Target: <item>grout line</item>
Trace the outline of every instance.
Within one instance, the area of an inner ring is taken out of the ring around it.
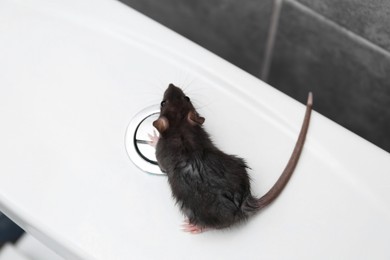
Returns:
[[[323,22],[327,25],[335,29],[337,29],[352,39],[364,44],[385,56],[390,58],[390,52],[367,39],[362,36],[361,36],[341,25],[329,19],[321,14],[320,14],[303,4],[295,0],[284,0],[284,1],[292,4],[300,10],[318,19]]]
[[[269,72],[272,59],[274,44],[278,27],[279,19],[282,6],[282,0],[274,0],[273,2],[273,6],[271,20],[268,33],[265,51],[264,59],[260,76],[263,81],[267,82]]]

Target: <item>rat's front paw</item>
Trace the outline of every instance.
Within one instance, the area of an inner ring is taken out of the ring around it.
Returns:
[[[150,141],[147,142],[151,145],[151,146],[156,147],[157,144],[159,139],[159,136],[157,135],[155,130],[153,130],[153,135],[149,134],[148,135],[149,139],[150,137]]]

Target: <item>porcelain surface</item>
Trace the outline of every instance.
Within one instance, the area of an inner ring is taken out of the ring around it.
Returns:
[[[190,235],[179,230],[183,218],[172,200],[166,177],[145,174],[129,160],[125,146],[125,133],[130,120],[144,108],[158,104],[169,82],[183,87],[206,120],[205,126],[218,146],[225,151],[245,158],[250,166],[254,194],[263,195],[280,175],[293,149],[303,118],[305,106],[271,87],[188,40],[116,1],[93,0],[2,0],[0,6],[0,209],[29,233],[67,259],[352,259],[389,259],[390,223],[390,158],[389,154],[320,115],[314,112],[302,157],[290,182],[277,201],[245,224],[228,230],[207,232],[200,235]]]

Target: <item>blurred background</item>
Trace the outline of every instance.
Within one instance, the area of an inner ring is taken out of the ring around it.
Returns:
[[[305,101],[308,91],[313,91],[315,99],[315,110],[390,153],[390,1],[386,0],[246,0],[216,0],[212,1],[200,0],[120,0],[120,1],[204,47],[297,100]],[[0,246],[7,241],[15,241],[24,232],[0,212]]]
[[[8,218],[2,213],[0,211],[0,249],[5,243],[9,242],[13,243],[17,241],[18,239],[24,232],[22,229],[15,224]]]

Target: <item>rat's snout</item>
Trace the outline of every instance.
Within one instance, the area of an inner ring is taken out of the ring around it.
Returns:
[[[179,88],[176,86],[172,83],[171,82],[168,86],[168,88],[166,90],[167,93],[170,93],[175,91]]]
[[[164,99],[165,99],[174,93],[177,88],[173,83],[170,83],[164,93]]]
[[[178,100],[182,99],[185,95],[182,90],[178,87],[171,83],[170,83],[164,94],[164,100]]]
[[[175,93],[181,90],[180,89],[180,88],[176,86],[172,83],[170,83],[166,91],[168,93]]]

